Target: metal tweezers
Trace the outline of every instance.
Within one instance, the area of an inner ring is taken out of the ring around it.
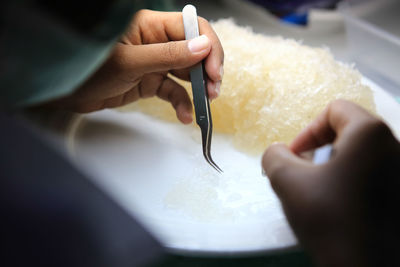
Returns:
[[[197,65],[193,66],[190,72],[190,76],[192,87],[194,105],[195,109],[196,121],[201,130],[202,140],[203,154],[207,162],[220,173],[223,172],[213,160],[210,153],[212,134],[212,121],[210,107],[207,90],[206,89],[206,78],[207,76],[204,70],[204,63],[200,61]],[[186,41],[199,36],[199,31],[197,14],[196,9],[193,5],[186,5],[182,11]]]

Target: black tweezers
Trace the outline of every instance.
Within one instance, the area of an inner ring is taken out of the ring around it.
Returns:
[[[192,67],[190,72],[190,76],[192,87],[194,105],[195,109],[196,121],[201,130],[203,154],[207,162],[220,173],[223,172],[213,160],[210,153],[212,134],[212,121],[208,93],[206,89],[206,78],[207,76],[204,70],[204,62],[201,62]],[[199,36],[199,32],[196,8],[192,5],[186,5],[182,11],[186,41]]]

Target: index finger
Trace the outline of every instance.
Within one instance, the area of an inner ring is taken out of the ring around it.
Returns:
[[[329,104],[321,114],[308,126],[291,142],[290,149],[295,153],[301,153],[324,145],[333,142],[335,138],[341,135],[348,125],[355,123],[359,123],[371,117],[369,113],[357,105],[351,102],[343,100],[335,100]]]
[[[217,96],[217,92],[215,92],[215,87],[222,82],[223,75],[223,71],[224,53],[222,45],[217,35],[207,20],[201,17],[198,17],[198,20],[200,35],[206,35],[209,39],[211,43],[211,49],[209,54],[205,60],[205,70],[210,81],[208,84],[208,90],[210,98],[214,98]],[[165,13],[163,21],[165,31],[170,40],[181,40],[185,39],[182,15],[183,14],[175,12]]]

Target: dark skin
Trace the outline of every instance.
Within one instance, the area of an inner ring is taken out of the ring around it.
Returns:
[[[135,14],[127,30],[116,45],[108,59],[99,70],[72,94],[47,104],[46,105],[78,112],[90,112],[107,108],[113,108],[124,105],[142,98],[146,98],[156,96],[171,103],[175,110],[178,118],[183,124],[192,123],[192,105],[189,97],[185,89],[167,76],[169,73],[188,81],[190,67],[203,60],[205,61],[205,68],[208,78],[207,90],[211,100],[218,96],[223,74],[223,67],[224,53],[220,41],[208,22],[199,16],[198,20],[201,37],[195,39],[196,41],[185,41],[182,13],[178,12],[160,12],[148,10],[141,10]]]
[[[271,145],[263,155],[262,165],[273,187],[280,199],[288,219],[300,243],[312,256],[317,266],[394,266],[392,261],[398,241],[400,221],[395,214],[400,202],[397,191],[399,187],[400,144],[386,124],[381,120],[354,104],[343,100],[339,100],[331,103],[320,116],[300,133],[289,146],[282,144]],[[326,164],[316,165],[300,156],[304,151],[309,151],[328,143],[333,143],[334,154]]]

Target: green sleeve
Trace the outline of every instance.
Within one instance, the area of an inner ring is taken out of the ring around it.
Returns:
[[[9,1],[2,5],[1,13],[4,31],[1,37],[0,58],[0,108],[18,108],[57,98],[69,94],[95,72],[108,56],[114,44],[127,25],[135,11],[141,8],[161,9],[161,1],[151,1],[125,0],[113,1],[106,14],[93,28],[90,32],[83,33],[64,23],[52,14],[29,4],[31,1]],[[92,12],[96,12],[95,6]]]

